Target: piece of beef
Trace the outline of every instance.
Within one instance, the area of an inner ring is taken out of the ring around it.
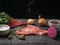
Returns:
[[[10,24],[7,24],[12,28],[14,28],[18,26],[25,25],[26,23],[21,20],[17,20],[13,18],[12,19]]]
[[[18,29],[16,32],[16,34],[20,34],[29,35],[33,34],[34,35],[43,35],[47,34],[47,30],[43,30],[36,26],[28,25],[27,27],[23,28],[19,31]]]

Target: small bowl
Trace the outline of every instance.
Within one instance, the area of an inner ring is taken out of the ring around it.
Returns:
[[[9,34],[10,28],[10,26],[5,24],[0,24],[0,35],[5,35]]]
[[[48,25],[51,27],[52,26],[60,26],[60,20],[52,19],[48,21]]]

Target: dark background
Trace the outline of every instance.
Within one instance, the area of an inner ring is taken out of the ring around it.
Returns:
[[[39,14],[43,16],[41,17],[48,18],[58,18],[59,20],[60,16],[60,3],[59,5],[60,2],[58,0],[54,1],[56,0],[33,0],[34,2],[31,3],[29,7],[28,5],[30,1],[33,1],[31,0],[0,0],[0,11],[3,11],[11,15],[12,17],[17,18],[37,18]],[[31,11],[30,14],[28,10],[30,7],[31,10],[29,11]]]

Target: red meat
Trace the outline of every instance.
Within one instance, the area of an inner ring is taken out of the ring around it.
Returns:
[[[26,23],[20,20],[15,20],[17,19],[12,18],[12,20],[10,24],[9,24],[11,28],[16,28],[14,27],[20,26],[26,24]]]
[[[44,35],[47,34],[47,30],[43,30],[38,27],[30,25],[26,26],[28,27],[23,28],[19,31],[18,29],[16,32],[16,34],[21,34],[28,35],[35,34],[36,36],[36,34],[40,35]]]

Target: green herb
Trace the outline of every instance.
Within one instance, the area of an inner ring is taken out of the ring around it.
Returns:
[[[11,29],[10,32],[12,35],[15,35],[15,31],[17,30]]]
[[[4,12],[0,12],[0,24],[4,24],[8,23],[6,24],[10,23],[12,18],[11,19],[10,15]]]
[[[15,30],[13,29],[11,29],[10,32],[9,36],[8,34],[8,39],[12,39],[13,37],[14,34],[15,36]]]

